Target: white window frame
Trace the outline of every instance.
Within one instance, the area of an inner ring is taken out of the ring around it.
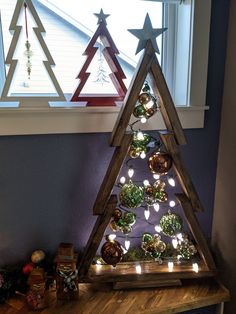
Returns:
[[[40,108],[40,104],[34,103],[34,108],[0,108],[0,135],[37,134],[66,133],[111,132],[113,128],[119,112],[119,108],[115,107],[110,108],[104,107],[92,107],[78,108],[72,107],[50,108]],[[193,24],[191,28],[191,44],[188,77],[189,90],[188,97],[188,106],[178,106],[177,109],[183,128],[202,128],[204,125],[204,113],[208,108],[205,103],[207,75],[210,25],[211,0],[192,0],[191,13],[193,17]],[[153,117],[146,125],[146,128],[150,130],[161,129],[165,127],[159,114]],[[167,80],[170,73],[170,65],[175,68],[179,61],[173,56],[166,59],[169,60],[169,65],[165,64],[163,65]],[[190,0],[185,0],[183,5],[190,5]],[[0,72],[0,89],[2,80],[4,78]],[[0,40],[0,51],[2,50]],[[1,63],[1,53],[0,55],[0,65]],[[169,24],[164,26],[170,27]]]
[[[2,31],[1,14],[0,15],[0,93],[1,95],[2,91],[6,76],[5,70],[5,66],[4,59],[5,61],[4,53],[3,40]]]

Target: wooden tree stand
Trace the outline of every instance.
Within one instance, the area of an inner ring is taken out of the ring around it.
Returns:
[[[174,105],[160,66],[151,40],[146,40],[146,44],[130,86],[128,90],[116,124],[112,133],[110,144],[112,147],[116,147],[112,158],[97,196],[93,209],[94,215],[98,215],[96,223],[91,234],[78,268],[79,274],[79,280],[82,282],[113,282],[115,288],[140,287],[149,287],[171,285],[181,285],[181,280],[185,279],[216,276],[216,267],[212,256],[195,215],[194,211],[203,211],[203,208],[190,177],[183,164],[179,150],[179,146],[187,143]],[[115,195],[111,195],[113,187],[116,181],[123,162],[128,152],[132,138],[132,134],[126,134],[126,130],[135,105],[146,77],[148,77],[152,89],[160,99],[160,110],[168,132],[159,134],[166,150],[172,157],[174,170],[178,178],[183,191],[181,194],[175,194],[182,207],[189,228],[196,242],[200,258],[198,265],[198,271],[194,272],[192,264],[188,262],[175,265],[173,271],[168,270],[167,263],[160,264],[156,262],[140,261],[141,271],[137,273],[135,262],[125,263],[118,263],[115,267],[108,265],[91,265],[104,234],[106,228],[112,216],[112,213],[117,203],[117,199]]]

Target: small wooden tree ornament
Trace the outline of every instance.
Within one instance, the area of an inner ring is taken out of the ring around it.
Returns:
[[[74,248],[72,244],[68,243],[61,243],[59,246],[56,258],[55,257],[56,269],[56,278],[57,300],[74,300],[78,298],[78,272],[76,267],[78,256],[78,254],[74,252]]]
[[[27,294],[27,302],[29,306],[32,310],[37,310],[42,309],[48,306],[48,304],[45,292],[46,290],[46,275],[43,268],[36,268],[31,271],[31,272],[28,279],[29,290]]]

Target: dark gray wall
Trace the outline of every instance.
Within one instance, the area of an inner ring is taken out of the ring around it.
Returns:
[[[91,208],[110,159],[113,149],[108,147],[109,134],[75,134],[70,135],[15,136],[9,137],[0,137],[0,259],[0,264],[15,262],[26,259],[32,250],[41,248],[47,251],[54,252],[60,241],[72,241],[79,250],[84,246],[88,238],[94,219]],[[207,102],[210,106],[210,110],[206,115],[205,129],[195,130],[186,130],[188,145],[182,148],[184,160],[198,191],[206,211],[198,215],[205,233],[209,238],[211,230],[218,142],[219,126],[223,81],[227,24],[228,18],[228,0],[213,0],[208,85]]]

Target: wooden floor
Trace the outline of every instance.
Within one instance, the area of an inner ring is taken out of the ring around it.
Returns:
[[[180,313],[192,309],[199,308],[223,302],[229,301],[229,294],[228,290],[213,279],[208,279],[194,280],[194,282],[185,282],[181,287],[159,288],[143,289],[127,291],[115,291],[111,289],[111,285],[98,284],[94,285],[90,284],[80,284],[80,296],[78,301],[62,302],[56,302],[55,293],[50,292],[51,304],[49,308],[36,312],[42,314],[95,314],[99,313],[106,314],[137,314],[141,313],[152,314],[167,314]],[[9,304],[0,305],[0,314],[27,314],[35,312],[28,310],[23,297],[19,297],[9,301]]]

